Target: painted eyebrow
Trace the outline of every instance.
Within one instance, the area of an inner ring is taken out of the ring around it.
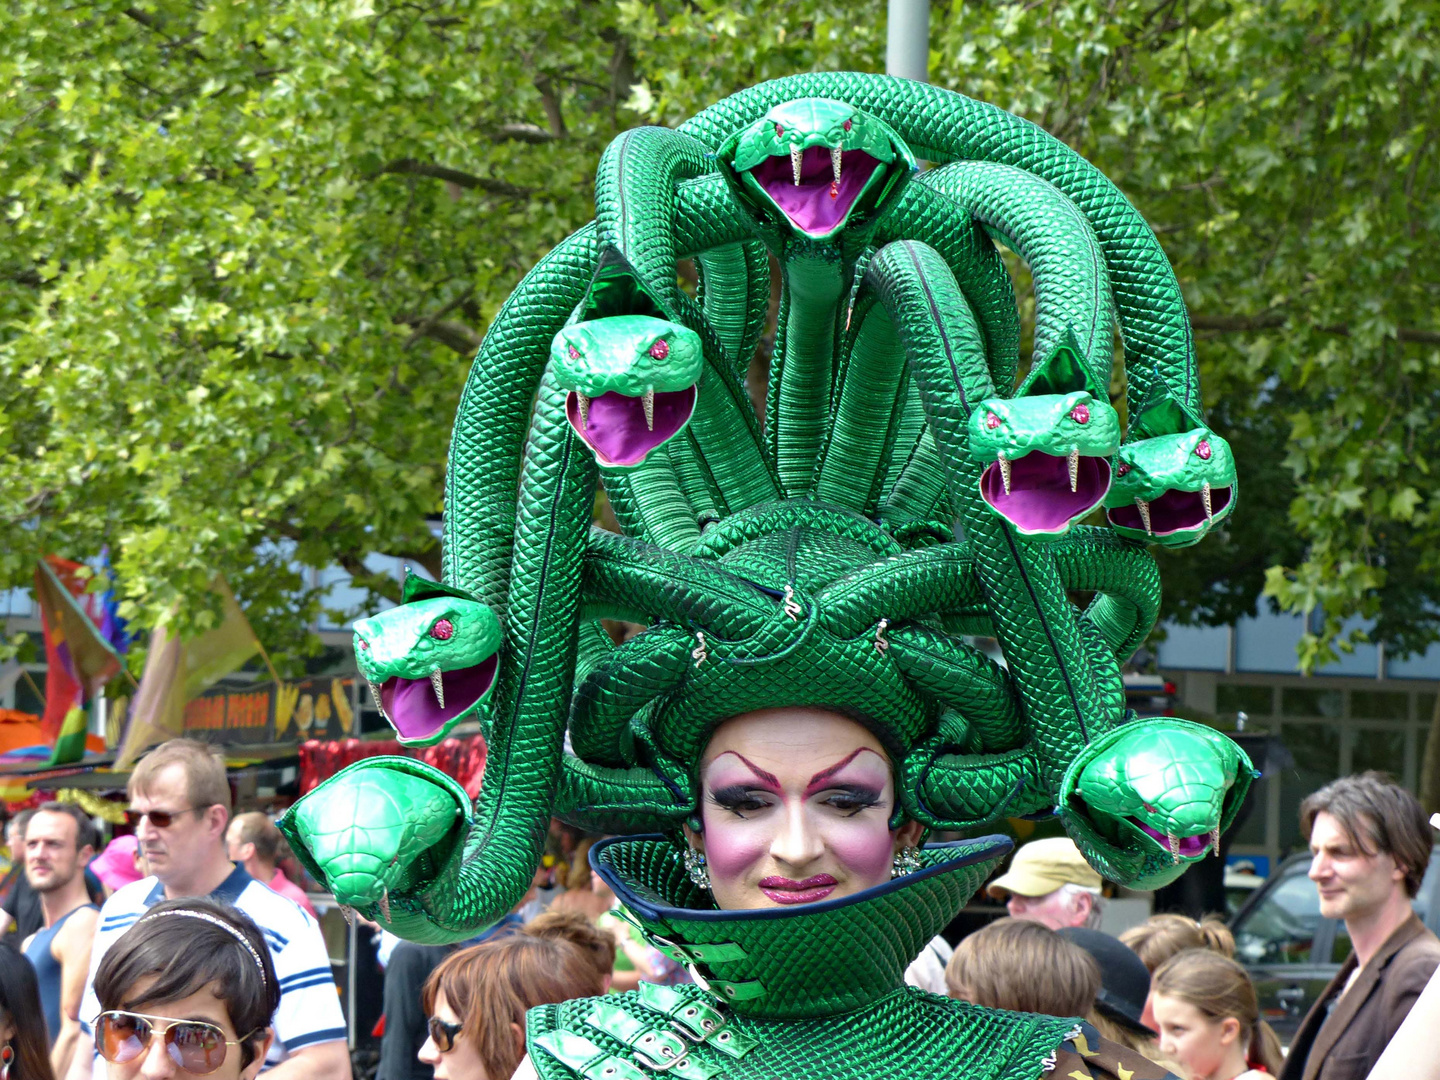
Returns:
[[[859,747],[843,759],[828,768],[814,774],[807,785],[806,794],[808,795],[841,771],[861,753],[876,753],[869,747]]]
[[[777,776],[760,768],[736,751],[730,750],[717,755],[716,761],[727,754],[735,756],[747,766],[757,778],[778,788],[782,786]]]

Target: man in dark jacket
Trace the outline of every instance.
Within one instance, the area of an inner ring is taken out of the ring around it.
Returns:
[[[1306,1016],[1297,1033],[1279,1080],[1364,1080],[1440,963],[1440,939],[1423,926],[1410,907],[1429,862],[1432,835],[1418,800],[1379,773],[1368,772],[1336,781],[1309,796],[1301,805],[1301,829],[1309,836],[1312,863],[1309,875],[1319,888],[1321,914],[1343,920],[1354,950]]]

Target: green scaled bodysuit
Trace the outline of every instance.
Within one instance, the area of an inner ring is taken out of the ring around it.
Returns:
[[[617,137],[597,169],[596,218],[536,264],[497,315],[474,362],[454,427],[447,478],[443,583],[407,580],[403,604],[356,624],[356,658],[381,710],[406,745],[429,745],[476,718],[490,747],[484,784],[473,804],[453,780],[413,759],[370,758],[331,778],[295,806],[280,825],[308,870],[345,905],[417,942],[461,941],[504,915],[528,888],[552,814],[599,832],[660,835],[597,848],[600,868],[655,945],[690,966],[698,987],[547,1008],[531,1016],[530,1055],[541,1076],[622,1076],[927,1075],[1030,1077],[1044,1070],[1073,1026],[970,1009],[902,989],[899,974],[1007,850],[996,838],[925,849],[923,870],[844,900],[773,912],[719,912],[683,878],[680,826],[698,820],[698,763],[714,728],[726,718],[763,707],[820,706],[853,715],[879,738],[894,764],[900,819],[942,830],[975,830],[1008,817],[1055,814],[1098,871],[1117,883],[1153,889],[1215,849],[1253,777],[1236,744],[1203,725],[1127,713],[1120,670],[1159,615],[1159,574],[1145,544],[1192,544],[1223,522],[1236,502],[1234,457],[1204,421],[1188,319],[1173,271],[1139,214],[1095,168],[1036,126],[960,95],[888,77],[833,72],[778,80],[729,97],[675,130],[641,127]],[[783,289],[763,428],[744,386],[769,299],[769,254],[779,262]],[[1026,259],[1035,284],[1035,353],[1019,385],[1019,315],[997,243]],[[1128,431],[1109,399],[1116,333],[1124,341],[1130,398]],[[720,1017],[735,1046],[683,1031],[691,1008]],[[597,486],[603,485],[624,535],[590,527]],[[618,647],[599,626],[608,617],[648,627]],[[676,284],[679,259],[694,258],[701,284],[693,297]],[[687,1063],[646,1057],[649,1031]],[[1003,663],[974,647],[971,634],[997,638]]]

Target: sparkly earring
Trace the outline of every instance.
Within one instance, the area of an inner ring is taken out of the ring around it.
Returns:
[[[913,873],[921,869],[923,865],[920,856],[920,850],[913,846],[907,846],[897,851],[893,859],[891,874],[892,879]]]
[[[705,855],[687,846],[683,853],[683,860],[685,869],[691,881],[699,888],[706,891],[712,889]]]
[[[0,1047],[0,1080],[8,1080],[15,1053],[9,1042]]]

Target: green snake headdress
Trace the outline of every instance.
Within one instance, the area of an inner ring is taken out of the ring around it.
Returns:
[[[414,941],[460,940],[502,915],[528,887],[551,813],[604,832],[674,832],[696,812],[696,764],[716,723],[755,708],[805,704],[841,709],[871,727],[892,754],[903,813],[935,829],[971,829],[1007,817],[1053,812],[1107,878],[1147,888],[1170,880],[1213,847],[1250,783],[1249,763],[1230,740],[1194,723],[1128,717],[1119,668],[1152,629],[1159,608],[1158,570],[1143,543],[1195,543],[1234,507],[1235,470],[1228,446],[1204,425],[1188,318],[1174,274],[1145,222],[1101,173],[1044,131],[997,108],[936,88],[885,77],[844,73],[795,76],[736,93],[675,130],[642,127],[620,135],[599,162],[595,221],[561,243],[528,274],[496,317],[477,355],[455,422],[447,481],[443,584],[410,581],[403,605],[356,624],[357,661],[402,742],[424,745],[477,716],[490,746],[487,773],[474,806],[450,779],[410,759],[368,759],[303,799],[282,825],[309,869],[343,901]],[[771,295],[768,255],[778,259],[783,285],[763,432],[743,386]],[[1012,247],[1031,267],[1036,301],[1033,363],[1017,388],[1020,330],[1014,292],[994,241]],[[1117,330],[1125,344],[1132,423],[1126,441],[1108,396]],[[590,527],[598,482],[604,487],[624,535]],[[629,619],[649,628],[615,648],[599,619]],[[698,296],[677,287],[679,258],[698,264]],[[972,634],[999,639],[1003,663],[974,648]],[[915,157],[941,164],[916,174]]]

